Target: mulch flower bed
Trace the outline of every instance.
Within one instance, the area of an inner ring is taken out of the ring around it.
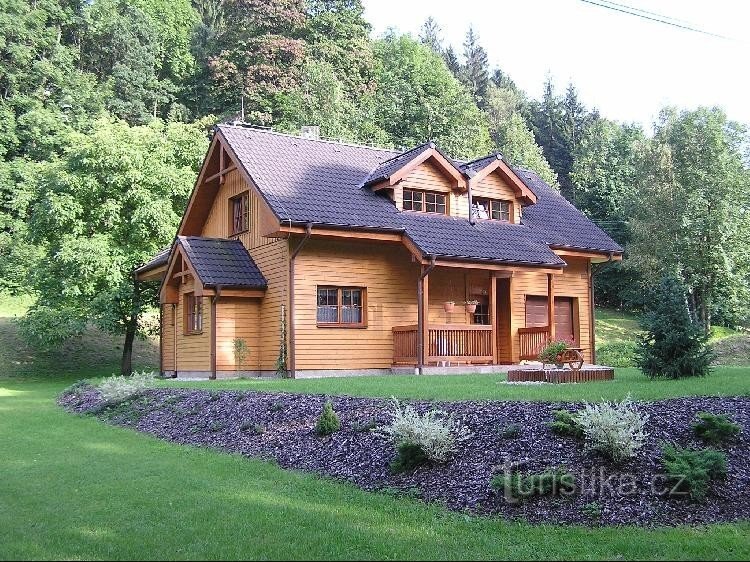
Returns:
[[[389,467],[396,454],[391,442],[371,428],[390,423],[392,407],[389,400],[338,396],[180,389],[152,389],[123,404],[105,407],[96,388],[83,386],[59,398],[59,404],[73,413],[92,413],[106,422],[130,427],[176,443],[214,448],[251,457],[273,459],[282,467],[299,469],[351,482],[366,490],[398,491],[458,511],[523,519],[532,522],[554,522],[616,525],[620,524],[655,525],[699,524],[747,519],[750,512],[750,397],[721,398],[693,397],[638,403],[639,410],[649,414],[648,440],[635,459],[616,467],[596,453],[586,450],[580,440],[553,434],[547,425],[554,409],[578,409],[578,404],[508,401],[409,402],[420,412],[435,408],[452,414],[470,429],[472,435],[460,444],[458,452],[444,465],[425,465],[410,473],[393,474]],[[726,413],[743,428],[739,438],[719,448],[728,455],[727,479],[713,483],[704,503],[658,494],[667,486],[661,474],[661,446],[668,442],[697,448],[706,446],[694,437],[691,427],[697,412]],[[512,504],[490,487],[491,477],[510,465],[523,472],[539,472],[562,465],[575,475],[580,490],[570,497],[534,497]],[[312,429],[328,397],[341,421],[341,430],[326,438],[318,437]],[[518,437],[503,438],[500,428],[516,423],[522,428]]]

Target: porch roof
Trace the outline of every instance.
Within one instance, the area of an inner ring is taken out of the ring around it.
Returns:
[[[213,238],[178,236],[177,242],[181,247],[202,284],[207,287],[214,287],[218,286],[230,288],[257,289],[267,289],[267,281],[245,248],[240,240],[217,239]]]

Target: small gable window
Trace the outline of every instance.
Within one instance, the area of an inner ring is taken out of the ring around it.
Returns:
[[[424,191],[404,189],[403,194],[403,210],[426,212],[442,214],[447,214],[447,199],[446,194]]]
[[[350,327],[364,327],[366,323],[365,309],[366,295],[366,289],[359,287],[317,287],[317,326]]]
[[[185,334],[198,334],[203,332],[203,303],[201,297],[196,297],[194,293],[187,293],[185,296]]]
[[[508,201],[483,198],[473,198],[473,216],[477,219],[486,219],[510,222],[511,216],[511,203]]]
[[[232,236],[249,230],[249,192],[245,192],[230,199],[230,230]]]

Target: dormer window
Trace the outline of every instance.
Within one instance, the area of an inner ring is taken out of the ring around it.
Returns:
[[[231,235],[236,235],[246,231],[249,229],[249,192],[245,192],[237,196],[233,197],[229,200],[230,218],[230,231]]]
[[[442,193],[416,190],[404,189],[403,194],[403,210],[443,214],[447,214],[448,211],[446,194]]]
[[[485,198],[473,198],[473,216],[477,219],[484,219],[497,220],[507,222],[511,222],[511,202],[502,200],[497,200]]]

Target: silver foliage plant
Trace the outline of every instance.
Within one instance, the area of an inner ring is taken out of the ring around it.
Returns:
[[[588,447],[601,453],[615,462],[619,463],[634,457],[638,450],[643,446],[648,435],[644,428],[649,418],[648,414],[639,412],[628,395],[626,399],[618,403],[603,402],[598,404],[585,403],[584,409],[575,414],[575,418],[583,430]]]
[[[439,463],[447,461],[455,451],[458,443],[468,438],[471,434],[466,427],[461,425],[453,416],[439,410],[432,410],[420,415],[411,405],[403,405],[393,396],[393,418],[390,424],[379,429],[378,433],[392,439],[396,446],[406,443],[418,446],[430,460]]]
[[[112,376],[104,379],[96,386],[104,399],[108,401],[121,401],[126,400],[153,386],[156,376],[154,372],[141,371],[133,373],[130,377],[122,376]]]

